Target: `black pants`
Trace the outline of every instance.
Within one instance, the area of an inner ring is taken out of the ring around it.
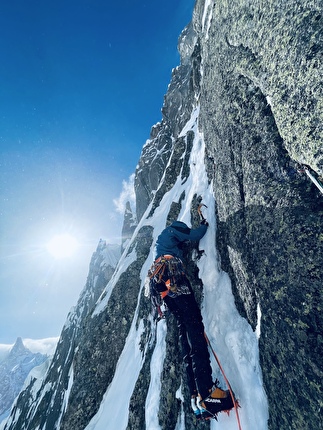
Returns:
[[[212,377],[212,372],[207,344],[204,335],[204,327],[200,310],[197,304],[190,284],[187,278],[182,279],[189,288],[190,294],[182,294],[173,298],[166,296],[164,300],[172,314],[175,316],[179,327],[181,341],[188,380],[188,384],[191,395],[195,395],[197,390],[203,400],[209,393],[209,389],[211,389],[213,384]]]

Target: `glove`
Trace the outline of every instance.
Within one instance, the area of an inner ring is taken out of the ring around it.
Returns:
[[[201,225],[204,225],[209,226],[209,224],[206,219],[204,219],[201,221]]]

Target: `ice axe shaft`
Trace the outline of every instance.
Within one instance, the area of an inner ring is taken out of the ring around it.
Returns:
[[[201,208],[203,207],[203,206],[207,208],[208,207],[204,204],[199,204],[198,208],[197,209],[199,215],[201,220],[205,220],[205,217],[203,216]]]

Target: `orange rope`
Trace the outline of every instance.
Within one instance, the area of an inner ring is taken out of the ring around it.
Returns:
[[[239,430],[242,430],[238,409],[239,405],[234,396],[232,389],[223,369],[221,364],[210,342],[210,341],[205,332],[204,331],[204,335],[207,343],[210,348],[219,367],[226,383],[230,393],[233,402],[237,420]]]

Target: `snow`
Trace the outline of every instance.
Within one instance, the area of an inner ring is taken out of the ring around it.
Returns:
[[[205,39],[207,40],[209,36],[208,35],[209,30],[212,18],[213,6],[213,0],[206,0],[204,7],[202,19],[202,27],[205,34]]]
[[[114,269],[116,267],[121,255],[120,246],[120,245],[107,244],[105,248],[101,251],[103,258],[101,265],[110,266]]]
[[[134,318],[124,349],[120,357],[113,380],[108,389],[104,397],[98,412],[92,419],[85,430],[97,430],[102,429],[117,430],[126,429],[128,420],[128,410],[130,401],[140,370],[142,366],[144,357],[141,352],[139,347],[140,339],[143,329],[143,323],[141,322],[137,331],[136,326],[136,318]],[[136,315],[139,310],[137,305]]]
[[[36,394],[40,387],[43,381],[45,375],[50,365],[51,361],[51,359],[47,359],[45,362],[38,366],[37,366],[31,370],[29,374],[24,383],[23,390],[28,387],[31,382],[37,380],[33,384],[32,392],[36,395]]]
[[[68,403],[69,396],[71,391],[74,379],[74,370],[72,365],[70,369],[69,368],[68,382],[68,386],[65,392],[64,393],[63,406],[61,410],[60,415],[55,425],[55,428],[59,429],[60,428],[60,424],[64,414],[66,411]]]
[[[260,334],[261,311],[258,305],[258,325],[255,333],[246,320],[240,316],[235,306],[230,279],[228,275],[220,269],[219,257],[215,247],[216,239],[216,227],[214,218],[215,204],[211,186],[208,182],[204,164],[204,154],[205,148],[203,136],[198,130],[198,109],[195,109],[181,134],[184,137],[189,130],[194,130],[195,138],[190,159],[190,175],[187,181],[183,184],[180,176],[172,189],[165,194],[160,205],[155,211],[153,218],[145,219],[151,209],[148,208],[136,230],[146,224],[154,227],[153,236],[155,240],[165,226],[168,210],[172,201],[178,201],[183,191],[186,191],[179,219],[190,225],[190,213],[192,197],[196,194],[202,196],[202,201],[207,207],[203,211],[205,217],[211,221],[207,233],[200,242],[200,249],[205,251],[198,263],[199,273],[204,286],[204,298],[201,308],[206,332],[236,395],[241,405],[239,412],[242,430],[267,430],[268,405],[262,382],[262,377],[259,359],[258,341]],[[142,324],[136,329],[138,308],[123,351],[119,360],[114,378],[105,395],[98,412],[93,418],[85,430],[123,430],[127,427],[129,401],[144,359],[139,347]],[[159,321],[156,331],[156,344],[151,362],[151,379],[146,401],[146,428],[150,430],[160,430],[158,419],[158,407],[160,395],[160,380],[165,353],[166,325],[164,321]],[[225,414],[220,414],[217,421],[211,421],[211,429],[234,430],[238,429],[235,414],[231,413],[229,417]],[[145,283],[147,270],[153,259],[153,244],[148,258],[141,272],[143,289]],[[120,261],[116,277],[124,270],[135,257],[135,252]],[[224,388],[225,382],[214,359],[211,354],[212,366],[214,370],[214,377],[219,379]],[[176,430],[185,430],[185,420],[182,412],[178,419]],[[102,311],[108,300],[106,296],[97,308],[96,312]],[[112,289],[115,281],[111,280],[108,290]],[[178,388],[178,397],[181,398],[181,387]],[[205,2],[207,7],[210,2]]]
[[[309,168],[305,168],[305,172],[306,174],[316,186],[323,195],[323,187],[321,183],[312,175],[308,169]]]
[[[123,188],[121,193],[118,199],[114,199],[113,202],[116,208],[117,212],[124,214],[126,209],[126,205],[128,201],[129,202],[133,213],[135,213],[136,202],[134,184],[135,174],[131,174],[128,180],[129,181],[123,181]],[[148,140],[147,143],[149,142]]]
[[[158,411],[160,398],[161,382],[161,376],[166,350],[166,323],[163,319],[157,326],[157,330],[156,345],[150,364],[151,380],[148,392],[146,399],[145,410],[146,408],[146,428],[153,430],[161,430],[158,421],[158,417],[155,411]]]
[[[121,275],[128,267],[132,263],[136,260],[137,254],[134,248],[128,255],[128,251],[130,244],[130,242],[128,246],[124,252],[125,257],[120,260],[119,264],[116,269],[113,276],[106,287],[98,301],[97,305],[92,315],[93,316],[98,314],[104,310],[109,300],[112,291],[114,286]]]
[[[45,375],[48,369],[51,362],[51,360],[49,357],[45,362],[40,365],[33,368],[29,373],[26,379],[22,388],[22,391],[28,387],[34,400],[35,399],[39,390],[41,386]],[[14,416],[10,415],[8,419],[4,419],[0,424],[0,430],[3,430],[6,424],[12,424],[13,421],[17,419],[22,411],[18,407]],[[15,405],[18,397],[17,397],[12,407],[12,410]],[[50,390],[50,386],[46,386],[47,390],[45,392]],[[3,417],[6,418],[8,417]]]

